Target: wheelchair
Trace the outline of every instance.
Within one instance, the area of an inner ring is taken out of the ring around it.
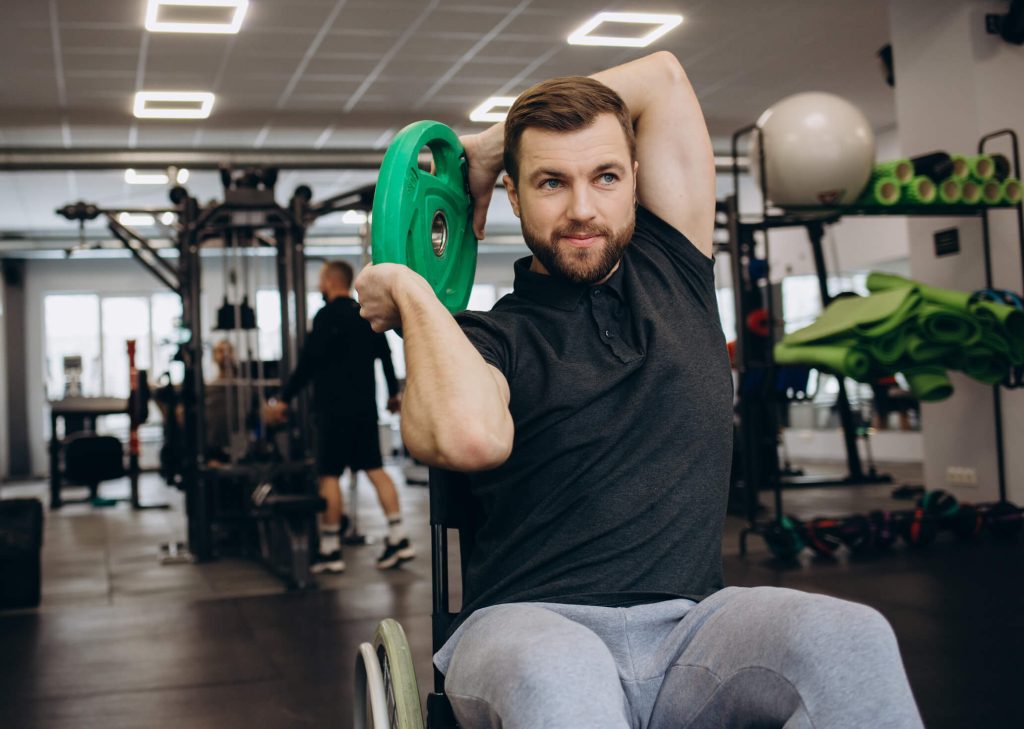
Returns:
[[[444,676],[433,667],[433,691],[428,694],[426,723],[421,712],[419,691],[409,645],[401,625],[393,619],[384,619],[377,628],[373,642],[360,644],[355,661],[354,729],[458,729],[450,704],[444,693]],[[458,529],[461,567],[464,574],[475,543],[476,530],[483,519],[479,501],[472,496],[467,475],[430,468],[429,479],[429,504],[431,535],[432,602],[432,653],[436,653],[445,642],[449,628],[457,615],[449,609],[448,529]]]

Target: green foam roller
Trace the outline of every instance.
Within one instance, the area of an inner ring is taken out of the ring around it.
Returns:
[[[865,380],[872,371],[872,359],[862,348],[840,345],[816,345],[790,346],[780,342],[774,346],[774,359],[777,364],[786,365],[802,365],[815,367],[858,380]]]
[[[936,200],[937,194],[937,188],[934,182],[924,175],[914,177],[903,185],[901,202],[912,204],[931,204]]]
[[[968,179],[962,182],[961,193],[961,203],[969,205],[976,205],[980,203],[982,198],[982,185],[976,181]]]
[[[896,177],[884,176],[870,182],[859,200],[860,204],[871,205],[891,206],[900,202],[901,191],[900,184]]]
[[[994,160],[989,154],[979,154],[967,157],[967,162],[969,173],[974,179],[983,182],[994,177],[996,169]]]
[[[944,369],[940,366],[924,366],[902,370],[913,394],[917,400],[928,402],[940,401],[948,398],[953,392],[953,387]]]
[[[987,205],[1000,205],[1003,201],[1003,184],[998,180],[993,178],[982,183],[981,187],[982,193],[981,197],[983,202]]]
[[[1008,177],[1002,184],[1002,201],[1007,204],[1016,205],[1020,203],[1022,198],[1022,189],[1020,181],[1016,178],[1012,177]]]
[[[873,168],[871,180],[875,180],[885,177],[895,177],[899,183],[904,183],[910,182],[914,177],[914,166],[910,159],[906,158],[902,158],[876,163]]]
[[[953,154],[951,157],[953,168],[951,175],[952,178],[961,181],[967,180],[970,176],[970,168],[968,160],[964,155]]]
[[[961,202],[962,192],[962,182],[954,177],[949,177],[938,184],[937,189],[937,202],[948,205],[957,204]]]

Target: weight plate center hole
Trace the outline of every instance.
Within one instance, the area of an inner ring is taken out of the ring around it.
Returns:
[[[448,240],[448,226],[446,217],[442,211],[438,210],[434,215],[431,227],[431,241],[434,252],[437,257],[442,257],[445,252]]]

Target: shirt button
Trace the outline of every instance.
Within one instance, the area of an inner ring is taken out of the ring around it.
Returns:
[[[593,289],[592,294],[593,297],[597,297],[600,293],[600,289]]]
[[[611,338],[612,336],[611,332],[609,330],[605,330],[604,332],[604,336],[607,338]]]

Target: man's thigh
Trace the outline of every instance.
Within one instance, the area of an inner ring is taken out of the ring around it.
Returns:
[[[610,650],[594,632],[574,621],[538,606],[520,603],[490,607],[473,614],[462,629],[446,675],[445,688],[461,726],[470,729],[501,727],[505,729],[552,727],[563,729],[624,729],[629,726],[625,699],[616,665]]]
[[[754,725],[758,723],[795,729],[814,726],[844,727],[921,727],[920,721],[892,630],[881,615],[869,607],[826,596],[770,587],[726,588],[693,607],[663,646],[666,674],[651,714],[650,729],[664,729]]]

